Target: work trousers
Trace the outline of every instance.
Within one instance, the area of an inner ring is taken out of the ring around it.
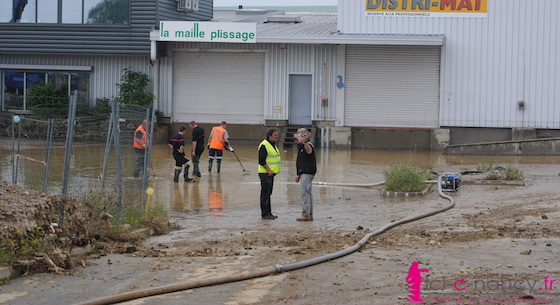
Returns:
[[[193,169],[193,175],[200,175],[199,164],[201,154],[199,154],[195,153],[195,156],[192,157]]]
[[[259,173],[259,177],[261,182],[261,193],[260,197],[261,215],[263,217],[267,216],[272,215],[271,208],[271,196],[273,189],[274,179],[274,175],[270,176],[266,173]]]
[[[135,178],[139,178],[140,169],[141,170],[142,170],[144,166],[145,154],[145,150],[143,149],[134,148],[136,159],[134,170],[133,174]]]
[[[305,174],[301,174],[300,177],[301,190],[301,194],[302,204],[301,202],[302,210],[302,216],[313,217],[313,203],[312,186],[312,182],[315,175]]]

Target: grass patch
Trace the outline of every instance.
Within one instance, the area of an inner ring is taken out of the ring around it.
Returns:
[[[523,179],[523,175],[522,171],[510,164],[509,163],[506,167],[505,174],[505,179],[510,181],[521,180]]]
[[[3,277],[5,278],[0,278],[0,286],[5,285],[9,283],[9,278],[7,277]]]
[[[486,180],[500,180],[500,178],[501,178],[499,174],[494,172],[492,172],[487,175]]]
[[[387,191],[402,192],[419,192],[423,190],[426,186],[425,181],[428,175],[426,171],[416,169],[408,165],[404,165],[394,165],[387,171],[385,171],[385,188]]]
[[[489,160],[477,165],[477,167],[476,169],[481,172],[488,172],[493,171],[496,166],[497,166],[497,162],[494,160]]]

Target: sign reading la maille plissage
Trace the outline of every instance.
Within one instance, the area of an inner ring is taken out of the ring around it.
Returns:
[[[482,18],[487,17],[488,9],[488,0],[367,0],[366,11],[367,16],[402,17],[469,17]]]

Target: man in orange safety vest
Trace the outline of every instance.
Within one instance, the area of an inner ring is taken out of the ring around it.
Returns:
[[[229,144],[229,136],[227,130],[226,131],[227,125],[226,121],[222,121],[220,126],[215,126],[210,133],[208,147],[209,145],[209,158],[208,171],[211,172],[214,158],[218,159],[217,160],[217,172],[220,173],[221,162],[222,160],[224,147],[229,150],[233,152],[233,148]]]

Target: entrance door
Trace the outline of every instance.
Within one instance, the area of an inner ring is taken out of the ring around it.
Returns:
[[[311,115],[312,95],[312,75],[290,75],[289,89],[290,91],[289,99],[290,97],[289,124],[292,125],[312,125]]]

